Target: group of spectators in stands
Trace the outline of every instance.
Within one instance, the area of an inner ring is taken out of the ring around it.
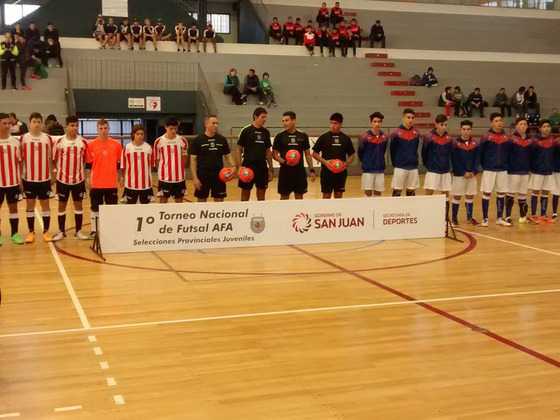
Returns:
[[[8,72],[10,75],[12,88],[17,91],[16,68],[19,65],[20,73],[21,90],[31,90],[26,83],[27,68],[33,68],[32,78],[39,79],[46,76],[46,71],[41,67],[53,67],[49,62],[49,58],[56,58],[57,62],[56,67],[63,67],[63,62],[61,56],[61,50],[58,30],[54,28],[53,24],[49,22],[43,34],[43,39],[41,39],[41,34],[35,22],[30,22],[28,27],[25,31],[18,22],[11,31],[4,34],[4,40],[0,44],[0,61],[2,80],[2,89],[6,89]]]
[[[207,24],[206,28],[201,35],[194,21],[188,29],[180,19],[177,24],[172,31],[168,31],[166,26],[161,18],[157,19],[156,25],[152,25],[151,20],[146,18],[143,25],[141,25],[138,18],[134,18],[131,25],[128,18],[124,18],[119,25],[116,25],[113,18],[109,17],[106,22],[104,15],[99,14],[96,19],[93,26],[93,36],[100,44],[100,49],[121,49],[121,43],[125,42],[129,50],[134,50],[134,45],[138,44],[139,50],[145,50],[147,42],[152,42],[155,51],[158,50],[158,42],[169,41],[175,41],[178,52],[191,52],[191,46],[194,45],[196,52],[200,52],[200,42],[202,41],[203,47],[203,51],[207,53],[207,44],[211,44],[215,53],[217,52],[216,41],[216,34],[211,23]]]
[[[248,74],[245,76],[242,88],[235,68],[231,68],[227,76],[225,78],[223,92],[224,94],[231,95],[233,103],[237,105],[247,105],[247,97],[250,95],[254,95],[258,97],[259,105],[263,105],[266,103],[267,107],[273,106],[277,106],[274,95],[272,85],[269,79],[269,73],[265,72],[260,80],[254,69],[249,69]]]

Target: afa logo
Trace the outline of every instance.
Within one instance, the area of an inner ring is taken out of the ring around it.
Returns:
[[[299,213],[293,218],[292,222],[292,226],[295,231],[299,233],[304,233],[309,231],[311,227],[311,219],[308,214],[303,213]]]
[[[255,233],[260,233],[264,231],[266,225],[264,216],[256,216],[251,218],[250,224],[251,230]]]

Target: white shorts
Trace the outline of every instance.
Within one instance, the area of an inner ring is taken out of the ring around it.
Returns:
[[[383,173],[363,173],[362,175],[361,186],[362,190],[367,190],[384,191],[385,182]]]
[[[438,174],[440,173],[427,172],[424,181],[424,189],[428,189],[430,190],[447,192],[451,190],[451,177],[450,173]]]
[[[531,174],[529,182],[529,189],[535,191],[539,191],[543,190],[547,191],[551,191],[555,188],[555,183],[553,175],[545,175]]]
[[[393,189],[402,190],[402,189],[413,190],[420,187],[418,169],[408,170],[403,169],[399,168],[394,168],[394,171],[392,179],[391,186]]]
[[[553,190],[553,195],[560,195],[560,172],[555,172],[554,171],[553,176],[555,183]]]
[[[508,174],[507,179],[507,184],[508,188],[507,192],[511,194],[518,194],[525,195],[527,194],[529,179],[529,175],[522,175]]]
[[[485,192],[491,193],[493,191],[504,193],[508,191],[507,178],[507,171],[492,171],[484,170],[482,177],[480,191]]]
[[[468,179],[463,176],[454,176],[451,191],[451,195],[456,196],[460,196],[467,195],[472,196],[476,195],[477,189],[477,180],[476,176],[472,177],[473,178]]]

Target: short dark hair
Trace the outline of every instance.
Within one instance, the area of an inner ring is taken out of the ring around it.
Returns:
[[[209,120],[211,118],[216,118],[216,119],[218,118],[216,114],[209,114],[205,116],[205,121]]]
[[[505,88],[503,87],[499,89],[500,91],[503,90],[505,91]]]
[[[521,86],[518,90],[518,92],[524,92],[526,90],[525,86]]]
[[[547,119],[541,119],[538,124],[539,128],[543,126],[544,124],[548,124],[551,125],[549,120]]]
[[[291,120],[296,119],[296,113],[292,111],[287,111],[283,113],[282,116],[286,116],[290,117]]]
[[[474,91],[479,90],[480,92],[480,88],[479,87],[475,87],[474,90]]]
[[[452,87],[450,86],[446,86],[448,87],[445,87],[444,91],[445,89],[445,93],[446,92],[452,89]]]
[[[415,114],[413,109],[411,108],[405,108],[402,113],[403,116],[410,113],[413,114]]]
[[[384,118],[384,115],[379,112],[374,112],[369,116],[370,120],[370,122],[372,122],[374,118],[378,118],[382,120],[383,122]]]
[[[527,118],[524,116],[521,116],[517,117],[515,121],[515,125],[516,125],[520,122],[523,121],[528,122]]]
[[[262,107],[257,107],[253,112],[253,119],[257,118],[262,114],[266,114],[268,113],[266,109]]]
[[[251,68],[250,67],[249,72],[251,72],[255,73],[255,70]]]
[[[30,114],[29,121],[31,121],[33,119],[38,119],[42,121],[43,119],[41,114],[37,112],[34,112]]]
[[[428,67],[427,71],[428,71],[432,70],[433,72],[433,68],[432,67]]]
[[[263,75],[263,79],[265,75],[268,76],[270,76],[268,72],[264,72]]]
[[[462,127],[466,125],[471,127],[472,129],[473,123],[473,122],[469,120],[464,120],[460,122],[460,126]]]
[[[177,117],[173,116],[171,116],[166,119],[165,124],[166,128],[168,126],[177,127],[181,124],[180,123]]]
[[[438,114],[435,119],[435,122],[439,124],[440,123],[446,122],[448,119],[446,115],[442,114]]]
[[[342,114],[337,112],[338,113],[334,113],[331,115],[329,120],[331,121],[335,121],[341,124],[343,123],[343,116]]]
[[[380,23],[380,20],[376,20],[375,23]]]
[[[455,86],[454,89],[457,90],[461,90],[460,86]]]
[[[503,118],[503,114],[502,114],[499,112],[495,112],[491,113],[489,118],[491,122],[496,118],[499,117]]]
[[[133,126],[131,132],[131,136],[133,137],[135,133],[139,131],[143,131],[146,132],[146,128],[144,125],[140,124],[137,124]]]
[[[534,86],[529,86],[528,89],[533,89],[534,91]]]
[[[6,119],[10,118],[9,114],[4,113],[0,113],[0,120]]]
[[[17,118],[17,116],[14,112],[10,112],[9,115],[9,117],[13,118]]]
[[[67,126],[68,125],[71,123],[75,123],[79,122],[78,117],[76,116],[67,116],[65,121]]]
[[[277,20],[278,18],[277,17],[273,17],[273,20]]]
[[[51,121],[58,122],[56,116],[53,114],[49,114],[45,120],[45,122]]]

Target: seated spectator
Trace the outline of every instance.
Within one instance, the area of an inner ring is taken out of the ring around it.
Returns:
[[[209,22],[206,29],[204,30],[203,35],[203,49],[206,54],[207,50],[207,44],[209,43],[213,46],[213,50],[215,54],[217,52],[216,45],[216,34],[211,23]]]
[[[194,42],[197,50],[196,52],[200,52],[199,47],[199,31],[197,28],[196,23],[193,22],[187,32],[187,51],[191,53],[191,44]]]
[[[524,105],[525,100],[525,96],[524,96],[526,88],[523,86],[521,86],[516,93],[512,96],[511,101],[511,105],[517,112],[517,117],[523,115],[523,117],[526,112],[525,103]]]
[[[45,48],[44,55],[42,61],[43,66],[51,68],[53,64],[49,64],[48,62],[50,58],[56,58],[57,62],[56,67],[60,68],[63,67],[63,62],[61,56],[61,50],[60,43],[55,44],[53,39],[49,38],[45,44]]]
[[[44,32],[43,37],[43,41],[47,43],[48,39],[53,39],[54,43],[55,44],[59,44],[59,31],[55,28],[54,27],[53,23],[49,22],[47,25],[47,29]]]
[[[291,38],[295,40],[296,39],[295,34],[295,25],[292,20],[292,16],[289,16],[287,21],[283,26],[283,39],[282,44],[289,45],[289,39]]]
[[[269,26],[269,31],[268,33],[269,37],[279,42],[280,43],[282,43],[282,27],[278,22],[278,18],[274,17],[272,22]]]
[[[269,80],[269,73],[265,72],[264,74],[263,72],[263,77],[259,84],[260,84],[260,88],[263,94],[263,97],[266,101],[267,107],[273,106],[277,106],[276,102],[275,101],[274,93],[272,88],[271,83]]]
[[[53,114],[49,114],[45,120],[44,126],[42,130],[44,132],[52,136],[63,136],[65,133],[64,127],[59,123],[58,122],[56,118]]]
[[[124,18],[119,26],[119,30],[117,34],[117,41],[118,49],[120,49],[120,45],[122,41],[125,41],[129,50],[133,50],[133,45],[132,36],[131,32],[128,18]]]
[[[323,2],[320,9],[318,11],[317,15],[316,20],[320,28],[324,23],[328,29],[329,23],[329,10],[326,6],[326,3]]]
[[[132,40],[132,51],[134,48],[134,43],[138,43],[139,45],[139,49],[141,50],[145,50],[145,41],[143,35],[143,29],[141,25],[139,23],[139,19],[134,17],[132,27],[131,25],[130,29]]]
[[[560,115],[557,108],[555,107],[553,108],[552,109],[552,113],[548,118],[549,121],[551,125],[552,133],[556,133],[560,132]]]
[[[20,35],[25,37],[25,33],[21,28],[21,26],[19,22],[15,24],[14,28],[10,31],[12,39],[15,40],[17,40],[18,39]]]
[[[311,30],[314,34],[316,31],[314,25],[313,27],[313,22],[312,20],[308,20],[307,24],[304,28],[304,36],[306,32],[307,34],[308,28],[311,28]]]
[[[19,52],[16,43],[12,40],[10,31],[4,34],[4,40],[0,44],[0,61],[2,84],[2,89],[5,90],[7,83],[7,75],[9,71],[12,84],[12,89],[17,91],[16,82],[16,74],[15,70]]]
[[[157,40],[156,33],[154,28],[151,24],[151,22],[149,18],[144,19],[144,25],[142,29],[143,33],[144,43],[144,50],[146,45],[147,41],[151,41],[152,42],[154,47],[154,51],[158,51],[157,44]]]
[[[163,24],[163,20],[160,18],[158,18],[155,26],[154,29],[156,35],[156,39],[159,41],[166,41],[170,39],[171,35],[166,33],[166,25]]]
[[[434,87],[438,85],[438,81],[435,75],[432,67],[429,67],[425,73],[423,75],[421,79],[420,85],[423,86],[430,87]]]
[[[331,9],[330,16],[330,21],[334,27],[338,26],[343,20],[344,22],[344,17],[343,12],[338,1],[336,3],[335,1],[335,6]]]
[[[175,37],[177,46],[177,50],[179,53],[182,49],[182,52],[186,52],[184,45],[185,38],[186,28],[183,24],[182,20],[178,20],[178,22],[174,29],[175,29]]]
[[[307,31],[304,35],[303,42],[304,45],[308,51],[310,56],[311,56],[315,55],[314,50],[315,45],[316,41],[316,36],[313,32],[311,27],[307,27]]]
[[[494,107],[499,107],[501,111],[500,111],[503,116],[505,117],[506,115],[505,111],[507,108],[508,114],[508,116],[511,117],[511,106],[509,103],[509,99],[506,93],[505,92],[505,88],[501,88],[495,97]]]
[[[106,49],[107,37],[105,31],[105,21],[102,15],[99,14],[93,26],[93,35],[94,39],[100,43],[100,49]],[[29,42],[29,38],[28,39]]]
[[[466,117],[468,113],[465,107],[465,104],[466,100],[465,96],[461,90],[460,86],[455,86],[453,94],[453,101],[456,103],[455,108],[455,116]]]
[[[26,29],[25,37],[27,41],[27,42],[32,43],[33,40],[37,40],[40,41],[41,37],[39,29],[37,27],[35,22],[31,21],[29,24],[27,31]]]
[[[375,42],[380,42],[382,43],[381,48],[386,48],[386,38],[385,36],[383,27],[381,25],[380,20],[376,20],[375,24],[371,27],[370,34],[370,47],[373,48],[375,47]]]
[[[237,105],[241,105],[243,102],[241,98],[242,95],[239,89],[240,87],[240,82],[235,68],[232,68],[226,76],[224,83],[223,93],[227,94],[232,96],[232,102]]]
[[[353,18],[350,25],[348,26],[347,31],[349,35],[349,43],[352,48],[353,52],[353,57],[356,57],[356,47],[361,47],[361,29],[356,19]]]
[[[294,31],[295,35],[296,45],[303,45],[303,36],[305,32],[304,28],[301,24],[301,19],[298,17],[296,20],[294,27]]]
[[[119,29],[115,23],[114,24],[114,19],[111,17],[109,17],[107,23],[105,26],[106,41],[106,45],[108,45],[110,49],[115,49],[115,45],[116,46],[120,49],[120,45],[116,45],[117,43],[117,37],[118,29]]]
[[[346,26],[344,21],[342,21],[337,27],[340,38],[340,45],[341,53],[342,57],[346,57],[347,55],[350,36],[348,32],[348,27]]]
[[[469,117],[472,117],[473,111],[474,109],[478,109],[480,114],[480,118],[484,118],[484,108],[488,106],[487,102],[483,100],[481,93],[480,88],[477,87],[468,97],[466,103]]]
[[[260,82],[258,77],[255,73],[255,69],[249,69],[248,75],[245,76],[244,83],[243,93],[241,97],[245,106],[247,103],[247,96],[250,94],[258,96],[259,101],[259,105],[263,105],[264,103],[263,101],[264,99],[262,90],[260,88]]]
[[[316,44],[318,44],[320,48],[321,57],[323,57],[324,56],[323,49],[325,46],[330,52],[330,47],[329,43],[330,41],[330,37],[328,29],[328,24],[329,23],[325,22],[321,24],[321,28],[317,31],[316,38]]]
[[[18,119],[15,113],[11,112],[13,113],[9,113],[10,121],[10,122],[12,126],[10,130],[10,134],[13,136],[19,136],[28,132],[29,131],[27,125],[23,122]]]
[[[329,57],[335,57],[335,52],[337,47],[341,48],[341,38],[340,33],[339,33],[337,28],[335,26],[329,35]]]
[[[438,106],[442,106],[445,107],[447,117],[450,117],[450,110],[452,106],[454,107],[456,106],[456,102],[454,100],[452,92],[451,93],[452,88],[451,86],[447,86],[442,93],[439,98],[438,102]]]
[[[537,95],[535,91],[533,86],[529,86],[527,90],[524,95],[524,103],[527,110],[526,112],[531,112],[531,110],[535,110],[537,116],[540,116],[540,105],[537,101]]]

